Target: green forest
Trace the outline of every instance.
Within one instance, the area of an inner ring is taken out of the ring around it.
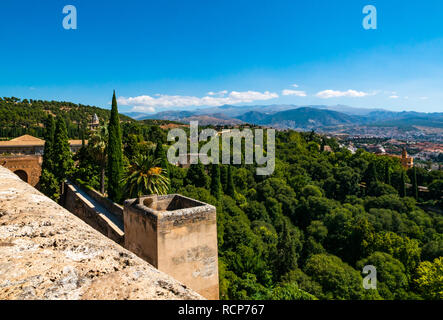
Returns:
[[[335,139],[327,140],[315,133],[279,132],[276,139],[276,169],[271,177],[256,176],[254,165],[211,165],[195,164],[186,169],[168,164],[164,152],[167,148],[166,133],[159,128],[136,123],[122,125],[123,159],[128,165],[135,162],[140,154],[156,153],[160,158],[170,180],[169,193],[179,193],[215,205],[217,210],[220,286],[220,298],[225,299],[442,299],[443,237],[442,195],[443,185],[443,172],[418,169],[403,170],[398,159],[376,156],[361,150],[354,154],[339,148]],[[92,182],[92,187],[99,188],[98,167],[91,159],[85,160],[76,167],[75,175],[79,180]],[[378,290],[365,290],[362,286],[362,267],[371,264],[377,267]],[[418,194],[417,185],[429,187],[428,194]],[[324,152],[322,146],[327,142],[335,152]],[[96,170],[83,170],[83,164]],[[137,195],[125,194],[126,199]],[[422,207],[436,208],[433,212]],[[159,145],[163,152],[157,152]]]
[[[66,122],[59,116],[55,121],[52,116],[39,119],[45,124],[44,134],[46,142],[40,190],[57,201],[59,197],[59,183],[66,178],[107,193],[112,200],[121,203],[125,199],[151,193],[179,193],[211,204],[217,207],[220,299],[337,299],[394,299],[398,300],[443,299],[443,172],[415,168],[404,170],[398,159],[376,155],[360,150],[353,154],[348,149],[340,148],[337,141],[312,132],[278,131],[276,135],[276,167],[272,176],[257,176],[255,165],[213,165],[193,164],[187,169],[169,164],[166,158],[167,132],[152,122],[120,122],[114,95],[110,121],[86,138],[90,141],[75,155],[71,155],[66,141],[68,136]],[[377,269],[377,290],[367,290],[362,287],[363,276],[362,270],[365,265],[374,265]],[[429,192],[419,192],[419,186],[426,186]],[[22,117],[29,119],[34,115],[22,113]],[[327,144],[333,151],[324,151]]]
[[[102,123],[109,121],[111,111],[97,107],[67,102],[50,101],[27,99],[21,99],[14,97],[0,97],[0,137],[5,138],[14,138],[26,134],[32,135],[40,138],[44,138],[44,124],[48,114],[55,116],[62,116],[66,122],[68,137],[71,139],[81,139],[82,131],[86,130],[88,124],[96,113]],[[124,115],[120,115],[121,121],[133,121],[132,119]]]
[[[443,172],[420,169],[404,170],[397,159],[376,156],[361,150],[354,154],[339,148],[335,140],[326,141],[335,152],[322,152],[325,139],[314,133],[278,132],[276,144],[276,168],[273,175],[268,177],[256,176],[254,167],[249,165],[210,167],[194,164],[187,170],[171,167],[172,190],[218,206],[218,237],[220,261],[220,296],[225,299],[442,299],[443,251],[443,223],[442,208]],[[365,265],[374,265],[377,269],[377,290],[365,290],[362,286],[362,270]],[[217,197],[212,187],[218,169],[220,173],[223,196]],[[418,194],[417,185],[428,186],[430,193]],[[433,211],[423,209],[423,207],[440,208]]]

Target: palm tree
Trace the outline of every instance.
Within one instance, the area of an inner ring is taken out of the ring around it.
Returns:
[[[101,176],[101,180],[100,185],[101,193],[104,194],[105,192],[105,171],[107,160],[107,147],[108,133],[108,129],[106,125],[97,128],[97,130],[93,133],[88,142],[88,148],[90,152],[92,157],[94,158],[96,162],[100,164]]]
[[[132,197],[137,197],[140,204],[142,195],[150,194],[165,195],[169,189],[170,181],[166,174],[166,170],[158,166],[161,161],[160,157],[156,159],[152,154],[138,154],[134,160],[133,164],[131,165],[127,176],[124,180],[126,192]]]

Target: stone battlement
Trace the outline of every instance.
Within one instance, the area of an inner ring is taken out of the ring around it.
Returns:
[[[0,299],[203,299],[200,295],[166,274],[156,269],[151,265],[106,237],[23,181],[9,170],[0,166]]]
[[[165,272],[187,285],[208,299],[219,299],[217,234],[216,215],[216,207],[178,194],[170,194],[163,196],[154,195],[125,201],[124,212],[125,247],[150,263],[161,271]]]

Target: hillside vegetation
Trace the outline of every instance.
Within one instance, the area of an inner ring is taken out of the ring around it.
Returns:
[[[166,133],[155,126],[147,128],[141,122],[122,126],[124,155],[127,170],[132,167],[128,164],[137,163],[140,154],[151,155],[162,158],[161,165],[170,180],[169,193],[179,193],[214,205],[217,209],[217,228],[219,255],[220,297],[226,299],[442,299],[441,271],[443,267],[443,217],[438,208],[442,208],[443,172],[418,169],[403,170],[398,158],[374,155],[361,150],[354,154],[339,147],[337,141],[313,133],[277,132],[276,143],[276,167],[272,176],[257,176],[255,165],[213,165],[193,164],[187,169],[168,164],[165,154],[167,149]],[[99,164],[86,157],[77,164],[72,178],[99,185]],[[377,267],[377,290],[363,289],[363,268],[366,264]],[[417,193],[417,185],[429,187],[429,193]],[[334,152],[324,151],[328,144]]]
[[[173,191],[217,205],[220,266],[220,294],[223,299],[364,299],[442,299],[443,237],[443,215],[423,210],[418,204],[426,201],[436,207],[442,207],[443,171],[409,170],[406,174],[397,159],[377,156],[360,150],[354,154],[339,148],[334,140],[325,141],[315,133],[278,132],[275,171],[270,177],[257,176],[253,165],[220,166],[223,195],[218,199],[208,190],[212,183],[212,168],[193,164],[188,170],[172,167],[171,172]],[[377,269],[377,290],[367,290],[362,287],[364,265],[374,265]],[[404,188],[406,182],[428,186],[430,191],[426,194],[415,193],[414,188]],[[334,152],[321,151],[325,142],[333,148]]]
[[[43,125],[49,113],[54,116],[62,115],[67,124],[68,134],[69,138],[80,138],[82,127],[88,124],[96,113],[102,123],[107,122],[110,116],[110,110],[103,109],[93,106],[65,102],[21,99],[13,97],[0,98],[0,137],[4,137],[13,138],[25,134],[29,134],[43,139],[44,133]],[[120,115],[120,119],[125,122],[134,120],[124,115]]]

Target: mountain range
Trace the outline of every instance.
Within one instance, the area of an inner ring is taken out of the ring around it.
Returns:
[[[343,105],[330,106],[324,105],[297,106],[293,105],[242,106],[223,105],[225,106],[198,109],[190,111],[164,111],[153,114],[135,113],[125,113],[136,120],[147,119],[172,120],[181,122],[198,121],[202,125],[233,125],[245,123],[270,126],[283,129],[288,128],[305,130],[332,127],[363,125],[368,126],[418,126],[438,128],[443,128],[443,113],[424,113],[408,111],[398,112],[381,109],[356,108]]]

